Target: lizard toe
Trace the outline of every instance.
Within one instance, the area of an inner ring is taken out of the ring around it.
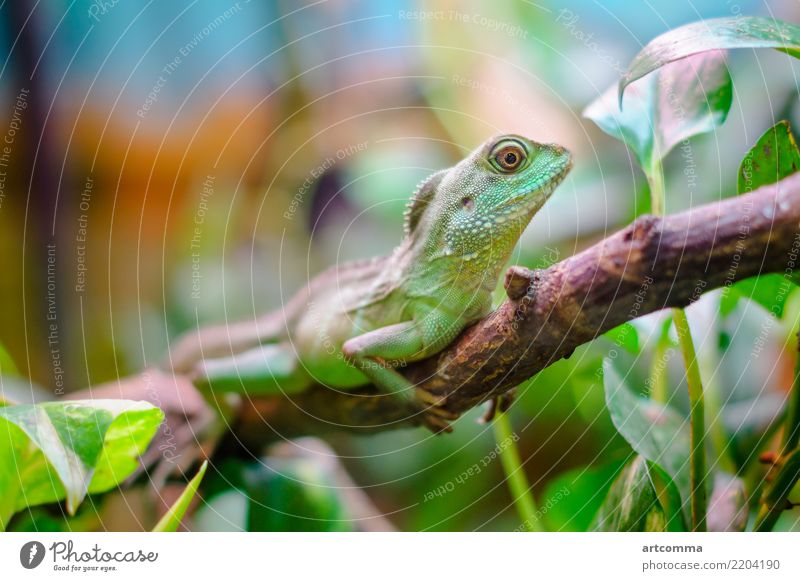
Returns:
[[[447,400],[447,396],[443,396],[434,394],[426,390],[419,388],[417,388],[415,393],[416,399],[424,404],[431,406],[439,407],[445,404]]]
[[[460,414],[443,408],[432,407],[430,408],[426,408],[425,412],[430,415],[435,416],[444,420],[451,421],[457,420],[460,416]]]
[[[449,422],[437,416],[427,413],[423,415],[423,424],[436,435],[443,433],[451,433],[453,429]]]

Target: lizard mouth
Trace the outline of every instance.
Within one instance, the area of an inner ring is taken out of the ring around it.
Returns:
[[[561,170],[548,181],[542,189],[546,190],[550,193],[564,180],[572,168],[573,164],[572,158],[569,157]]]
[[[563,167],[547,181],[538,187],[520,194],[504,202],[498,209],[508,209],[507,219],[520,216],[528,211],[529,207],[528,203],[534,199],[534,194],[543,195],[547,199],[566,177],[572,167],[573,163],[571,157],[566,160]]]

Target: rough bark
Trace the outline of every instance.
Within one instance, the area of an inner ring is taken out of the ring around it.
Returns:
[[[532,271],[517,266],[509,269],[505,280],[508,299],[495,311],[463,333],[452,345],[435,357],[409,366],[403,372],[423,389],[446,399],[445,408],[459,413],[507,391],[604,332],[627,321],[664,308],[687,306],[704,292],[762,273],[792,273],[800,252],[800,173],[751,193],[662,218],[642,216],[631,225],[583,251],[544,270]],[[245,400],[230,429],[229,440],[254,452],[275,439],[347,429],[364,432],[418,425],[419,418],[370,386],[354,391],[342,392],[319,385],[301,394]],[[110,385],[96,387],[88,393],[94,396],[150,399],[154,392],[162,399],[156,405],[175,400],[179,404],[167,414],[177,424],[186,423],[192,438],[208,424],[208,409],[194,394],[187,398],[192,383],[185,378],[151,370]],[[187,412],[187,401],[200,402]]]
[[[778,183],[741,196],[662,218],[642,216],[629,226],[585,250],[546,269],[535,271],[513,266],[506,275],[507,299],[498,309],[467,330],[443,353],[408,367],[404,373],[422,388],[446,399],[445,408],[459,413],[509,390],[561,358],[569,357],[576,347],[629,320],[668,307],[687,306],[704,292],[762,273],[788,273],[794,269],[800,250],[800,173]],[[419,419],[370,387],[343,394],[320,385],[298,396],[246,401],[233,433],[242,443],[253,446],[272,438],[344,428],[369,431],[415,425]]]

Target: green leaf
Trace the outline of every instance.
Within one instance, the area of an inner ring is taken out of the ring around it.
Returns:
[[[175,532],[180,525],[192,499],[193,499],[204,476],[207,468],[208,461],[206,459],[201,466],[198,472],[188,484],[177,500],[160,520],[153,529],[153,532]]]
[[[623,105],[617,98],[616,88],[612,86],[584,110],[583,115],[592,120],[606,133],[624,142],[635,154],[642,168],[650,177],[654,165],[666,156],[674,146],[693,136],[710,131],[725,121],[732,102],[732,83],[723,51],[712,51],[674,63],[661,69],[658,73],[638,82],[627,91]]]
[[[619,432],[636,452],[663,469],[678,489],[685,510],[690,492],[689,465],[690,436],[687,421],[672,409],[656,402],[636,395],[629,388],[611,360],[606,360],[603,365],[606,400],[613,423]]]
[[[686,524],[682,510],[682,502],[680,494],[674,483],[666,473],[658,465],[648,462],[648,467],[650,472],[651,482],[664,514],[666,529],[672,532],[683,532],[687,531]]]
[[[347,531],[353,528],[349,522],[333,481],[330,476],[318,463],[306,458],[291,459],[269,458],[262,464],[254,465],[244,473],[249,499],[248,531],[307,531],[314,532]]]
[[[734,292],[729,294],[739,298],[743,297],[758,303],[777,318],[782,318],[785,305],[788,298],[797,287],[796,282],[780,274],[761,274],[760,275],[739,281],[730,287]],[[728,307],[727,311],[720,311],[727,316],[733,309]],[[730,295],[726,301],[731,302]]]
[[[650,471],[646,459],[637,454],[623,469],[614,481],[597,515],[593,529],[609,531],[662,531],[667,530],[664,512],[651,481]]]
[[[767,130],[744,157],[740,165],[738,177],[738,193],[740,194],[755,190],[765,185],[773,184],[794,173],[800,168],[800,151],[793,136],[789,122],[784,120]]]
[[[800,27],[783,21],[763,17],[737,16],[699,21],[669,31],[655,38],[638,53],[619,82],[619,101],[621,101],[627,86],[649,73],[666,65],[705,52],[718,49],[751,48],[774,48],[800,58]]]
[[[73,515],[88,492],[101,492],[114,487],[138,466],[137,459],[152,438],[163,418],[163,412],[148,403],[120,400],[78,400],[30,405],[14,405],[0,408],[0,525],[6,524],[13,513],[26,507],[67,499],[67,511]]]
[[[569,531],[582,532],[588,530],[602,505],[610,488],[616,477],[625,464],[625,460],[609,462],[598,466],[581,467],[566,472],[549,481],[539,502],[539,509],[547,525],[546,529],[550,531]]]
[[[640,344],[638,330],[635,326],[630,323],[624,323],[606,332],[605,336],[616,344],[633,354],[638,354],[640,350]]]

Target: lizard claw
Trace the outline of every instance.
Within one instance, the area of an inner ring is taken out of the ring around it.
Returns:
[[[422,420],[423,425],[433,432],[434,434],[438,435],[442,433],[450,433],[454,430],[448,421],[439,417],[428,411],[423,413]]]
[[[447,400],[447,396],[442,396],[433,394],[426,390],[419,388],[415,392],[416,399],[424,404],[437,407],[441,406],[445,404]]]
[[[457,420],[460,416],[460,414],[440,407],[425,407],[424,410],[426,413],[431,414],[439,418],[444,420],[451,421]]]
[[[418,388],[416,392],[417,405],[419,410],[422,414],[422,423],[434,433],[439,434],[445,432],[449,433],[453,431],[450,422],[459,418],[461,414],[447,410],[442,407],[447,401],[447,396],[437,396]]]
[[[517,397],[517,387],[514,387],[498,398],[498,408],[500,412],[504,413],[508,411],[516,399]]]

